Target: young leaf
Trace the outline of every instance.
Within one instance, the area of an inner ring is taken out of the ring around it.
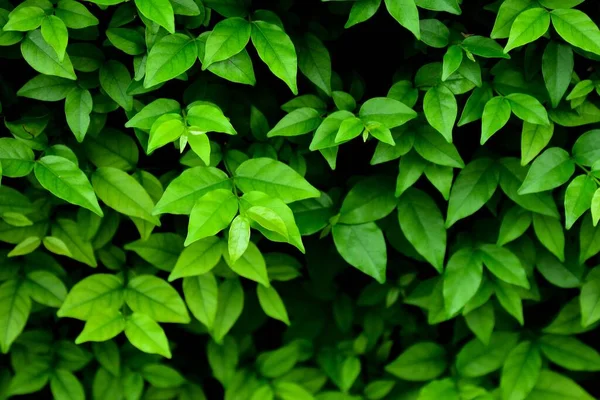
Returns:
[[[359,23],[365,22],[372,17],[376,13],[380,6],[382,0],[359,0],[354,3],[351,9],[350,14],[344,28],[347,29]]]
[[[382,124],[389,129],[400,126],[413,119],[417,116],[416,112],[397,100],[391,98],[377,97],[368,100],[362,105],[359,111],[359,116],[365,123],[372,122],[377,122]]]
[[[442,81],[446,81],[450,76],[456,72],[460,66],[462,62],[463,58],[463,51],[460,46],[456,45],[451,45],[448,49],[444,55],[443,62]]]
[[[217,265],[221,257],[221,248],[217,237],[213,236],[198,240],[183,250],[177,259],[176,263],[169,277],[169,281],[184,277],[201,275],[206,273]]]
[[[90,124],[90,117],[93,107],[92,97],[89,91],[85,89],[75,88],[67,95],[65,102],[65,113],[68,125],[75,136],[78,142],[83,142],[84,139]]]
[[[41,34],[45,41],[53,48],[57,55],[60,62],[64,60],[68,39],[68,35],[67,28],[61,19],[53,15],[47,17],[42,21],[41,28]]]
[[[308,133],[317,129],[321,122],[320,112],[314,109],[306,107],[302,107],[295,110],[288,114],[283,118],[267,133],[267,137],[284,136],[296,136]]]
[[[83,330],[75,340],[75,344],[79,344],[90,341],[95,342],[102,342],[112,338],[124,331],[126,324],[126,319],[120,311],[114,310],[106,310],[108,311],[98,313],[87,320]]]
[[[570,229],[579,217],[585,213],[590,208],[593,197],[597,189],[597,186],[593,180],[587,175],[580,175],[573,179],[566,189],[564,204],[565,208],[566,228]]]
[[[554,129],[554,124],[550,123],[549,125],[542,125],[532,124],[528,122],[523,122],[523,126],[521,136],[521,165],[526,165],[534,159],[546,146],[550,141],[553,135]]]
[[[82,320],[88,320],[95,315],[101,314],[113,310],[118,310],[123,305],[125,292],[122,280],[113,275],[107,274],[94,274],[78,282],[69,292],[66,299],[57,313],[60,318],[67,317],[76,318]]]
[[[248,218],[238,215],[232,222],[229,230],[228,241],[228,252],[230,261],[234,263],[241,257],[248,248],[250,237],[250,222]]]
[[[188,233],[185,242],[185,247],[196,241],[216,234],[228,226],[236,215],[238,210],[238,200],[231,191],[223,189],[218,189],[206,194],[197,201],[191,211],[188,229]]]

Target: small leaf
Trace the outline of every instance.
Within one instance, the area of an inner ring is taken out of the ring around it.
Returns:
[[[205,69],[213,63],[226,60],[242,51],[246,46],[250,40],[251,26],[245,19],[236,17],[232,18],[228,18],[220,22],[215,25],[207,40],[205,48],[204,62],[202,68]]]
[[[169,33],[173,34],[175,30],[174,23],[174,12],[171,3],[167,0],[135,0],[135,4],[137,8],[143,16],[165,28]]]
[[[425,96],[423,106],[426,118],[430,125],[440,132],[449,143],[452,143],[452,132],[457,116],[457,105],[456,100],[452,92],[446,86],[435,86],[428,90]]]
[[[171,353],[166,335],[160,325],[145,314],[134,313],[126,319],[125,334],[130,343],[141,351],[152,354],[159,354],[167,358],[171,358]]]
[[[185,242],[185,247],[196,241],[216,234],[228,226],[236,215],[238,210],[238,202],[236,197],[231,191],[223,189],[218,189],[206,194],[197,201],[191,211],[188,229],[188,233]]]
[[[551,190],[565,183],[571,177],[575,170],[575,165],[566,151],[560,148],[554,147],[548,149],[535,159],[530,168],[518,192],[521,195]]]
[[[446,361],[446,351],[439,344],[431,342],[419,342],[406,349],[401,355],[385,367],[386,372],[404,380],[413,381],[427,381],[435,379],[445,371],[447,366]]]
[[[179,33],[163,36],[153,47],[148,54],[146,66],[146,72],[143,84],[145,88],[149,88],[170,80],[185,72],[193,66],[197,58],[197,49],[195,41],[187,36]],[[156,0],[136,0],[150,3]],[[166,1],[169,6],[168,0],[159,0]]]
[[[264,312],[269,316],[275,319],[279,320],[283,322],[287,325],[290,325],[290,323],[285,306],[281,298],[277,292],[272,286],[268,288],[262,285],[257,285],[257,293],[260,305]]]
[[[512,24],[508,41],[506,46],[503,52],[507,53],[512,49],[519,47],[536,40],[546,33],[550,25],[550,13],[546,10],[542,8],[533,8],[522,12],[520,12]]]
[[[401,25],[410,31],[418,40],[420,38],[419,14],[415,0],[385,0],[386,7],[390,15]]]
[[[522,400],[526,398],[535,386],[541,371],[542,365],[542,360],[539,348],[533,343],[529,341],[524,341],[515,347],[509,354],[505,362],[502,370],[500,386],[504,399],[513,400]]]
[[[467,303],[476,293],[481,285],[483,274],[482,261],[480,256],[477,252],[467,248],[459,250],[451,256],[447,264],[444,274],[444,283],[443,287],[444,301],[447,313],[451,316],[464,307]]]
[[[506,124],[510,118],[511,110],[510,102],[505,97],[497,96],[489,100],[485,105],[482,116],[482,130],[480,144],[482,145],[486,143],[489,138],[506,125]]]
[[[526,272],[518,257],[510,251],[497,245],[492,245],[487,244],[480,246],[481,255],[483,262],[490,272],[500,279],[507,283],[513,284],[528,289],[530,286],[526,276]]]

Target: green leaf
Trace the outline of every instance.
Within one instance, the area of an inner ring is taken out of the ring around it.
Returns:
[[[133,138],[119,131],[112,129],[104,129],[102,134],[95,138],[91,136],[86,137],[84,144],[85,153],[89,160],[97,167],[112,167],[128,171],[133,169],[137,164],[139,157],[139,153],[137,145]]]
[[[565,260],[564,254],[565,240],[564,234],[560,220],[550,217],[537,214],[533,214],[533,224],[536,235],[542,244],[563,263]]]
[[[549,370],[542,370],[536,383],[533,389],[527,398],[529,400],[592,400],[593,398],[582,388],[571,379],[565,376]]]
[[[47,75],[51,75],[73,80],[77,79],[70,59],[67,54],[61,62],[54,49],[43,39],[40,30],[35,30],[28,33],[24,40],[21,43],[21,53],[26,62],[35,70],[40,73]]]
[[[347,29],[359,23],[364,22],[370,19],[376,13],[380,6],[382,0],[359,0],[354,3],[351,9],[350,14],[344,28]]]
[[[416,112],[397,100],[391,98],[379,97],[368,99],[362,106],[359,111],[359,116],[365,123],[372,122],[377,122],[382,124],[389,129],[400,126],[413,119],[417,116]]]
[[[218,304],[217,311],[212,331],[212,335],[214,339],[218,344],[222,343],[223,339],[227,334],[241,315],[244,305],[244,292],[239,279],[227,279],[219,286],[218,295]]]
[[[40,74],[27,82],[18,90],[17,95],[43,101],[59,101],[67,97],[69,93],[75,86],[74,82],[67,79]]]
[[[311,108],[303,107],[295,110],[288,114],[283,118],[267,133],[267,137],[282,136],[297,136],[311,132],[318,128],[321,122],[320,112]]]
[[[133,108],[133,97],[127,94],[127,88],[131,82],[131,77],[127,68],[118,61],[111,60],[100,67],[100,84],[109,97],[122,107],[126,111],[131,111]]]
[[[480,144],[483,145],[497,132],[504,127],[510,118],[511,112],[511,104],[507,99],[501,96],[497,96],[490,99],[485,105],[482,116],[482,130]]]
[[[375,279],[380,283],[384,283],[386,279],[386,271],[387,255],[385,242],[382,231],[374,222],[355,225],[335,225],[332,229],[333,238],[337,250],[344,260],[349,264]]]
[[[126,319],[125,334],[131,344],[140,350],[146,353],[162,355],[167,358],[171,358],[171,353],[166,335],[160,325],[153,320],[148,315],[138,313],[134,313]]]
[[[163,37],[153,46],[148,54],[146,65],[146,73],[143,84],[145,88],[149,88],[170,80],[184,73],[194,65],[197,57],[197,48],[195,40],[183,34],[175,33]],[[140,1],[151,2],[156,0],[137,0],[136,3]],[[159,0],[165,1],[170,5],[167,0]]]
[[[207,40],[205,48],[204,60],[202,68],[205,69],[213,63],[226,60],[242,51],[246,46],[250,39],[251,29],[251,24],[243,18],[235,17],[233,18],[228,18],[220,22],[215,25]]]
[[[173,34],[175,30],[174,23],[174,12],[171,3],[167,0],[135,0],[135,4],[137,8],[143,16],[165,28],[169,33]]]
[[[129,55],[139,55],[147,53],[143,35],[139,32],[135,30],[126,28],[109,28],[106,32],[107,37],[115,47]]]
[[[63,369],[56,369],[53,373],[50,379],[50,389],[55,399],[84,400],[85,398],[85,394],[84,389],[81,383],[77,378],[77,377],[70,372]]]
[[[107,274],[94,274],[80,281],[72,287],[57,314],[60,318],[69,317],[84,320],[88,320],[92,317],[107,312],[120,309],[124,302],[125,289],[122,280],[113,275]]]
[[[489,85],[484,84],[480,87],[474,89],[472,93],[467,100],[457,126],[461,126],[477,120],[481,118],[486,104],[493,96],[493,92]]]
[[[590,207],[592,200],[597,189],[596,183],[587,175],[580,175],[573,179],[566,189],[564,206],[565,205],[566,228],[570,229],[579,217],[585,213]]]
[[[600,226],[594,227],[592,223],[592,219],[587,216],[583,220],[580,229],[579,241],[580,243],[579,260],[582,264],[591,257],[597,254],[600,250]]]
[[[9,19],[2,29],[5,31],[22,31],[24,32],[31,31],[39,27],[42,23],[45,17],[45,13],[43,9],[38,7],[19,7],[9,14]]]
[[[462,14],[461,13],[457,0],[415,0],[416,4],[420,7],[426,9],[434,11],[442,11],[458,15]]]
[[[460,46],[467,51],[475,55],[485,58],[509,58],[511,57],[505,54],[502,48],[495,40],[483,36],[473,35],[468,37],[463,40]]]
[[[524,11],[537,5],[533,0],[506,0],[500,5],[492,32],[490,37],[493,39],[508,38],[510,33],[510,30],[515,19]]]
[[[149,275],[139,275],[131,280],[128,284],[125,295],[125,300],[128,306],[136,313],[141,313],[146,315],[158,322],[189,323],[190,319],[183,301],[175,289],[162,279]]]
[[[556,108],[569,87],[574,67],[573,51],[572,47],[555,42],[550,42],[545,49],[542,60],[542,71],[547,90],[554,108]]]
[[[600,130],[591,130],[579,136],[573,145],[572,152],[574,161],[585,166],[593,166],[600,157]]]
[[[13,178],[27,176],[33,169],[35,156],[32,150],[24,143],[16,139],[2,137],[4,138],[0,138],[0,163],[2,164],[3,176]]]
[[[446,231],[441,213],[433,200],[425,193],[419,190],[411,188],[406,191],[400,198],[398,202],[398,218],[401,230],[420,255],[424,257],[440,273],[443,269],[443,265],[446,249]]]
[[[517,256],[509,250],[496,245],[486,244],[479,247],[483,262],[490,272],[498,278],[505,282],[522,287],[526,289],[530,287],[525,270]]]
[[[540,125],[523,122],[523,126],[521,136],[521,165],[526,165],[534,159],[546,146],[550,141],[553,135],[554,129],[554,124],[550,123],[550,125]]]
[[[90,125],[90,116],[93,107],[92,96],[88,90],[84,89],[75,88],[67,95],[65,103],[65,114],[69,127],[74,134],[78,142],[83,142],[84,139]]]
[[[67,295],[67,289],[61,280],[56,276],[49,272],[40,270],[28,273],[26,279],[25,283],[29,296],[38,303],[52,307],[59,308],[63,303]]]
[[[449,41],[449,29],[440,21],[436,19],[421,19],[420,22],[420,26],[421,40],[427,45],[431,47],[438,48],[443,48],[447,46]]]
[[[522,327],[524,323],[523,306],[521,296],[521,289],[514,285],[506,283],[500,280],[496,280],[493,285],[496,297],[498,301],[504,310],[518,321]]]
[[[549,124],[548,116],[546,110],[540,102],[532,96],[521,93],[511,93],[504,98],[509,101],[512,111],[516,116],[524,121],[529,122],[534,124],[547,125]]]
[[[220,243],[217,237],[212,236],[196,241],[183,250],[177,259],[176,263],[169,277],[169,281],[184,277],[203,275],[213,269],[218,263],[221,258],[221,248]]]
[[[23,281],[14,279],[4,282],[0,287],[0,352],[7,354],[12,344],[22,332],[28,320],[31,309],[31,301],[28,295],[28,291]]]
[[[128,128],[137,128],[149,131],[156,120],[162,115],[172,113],[180,114],[181,109],[179,103],[173,99],[157,99],[145,106],[130,119],[124,126]]]
[[[576,371],[600,371],[600,354],[593,348],[573,337],[558,335],[544,335],[539,340],[541,349],[544,354],[549,360],[558,365],[569,370]]]
[[[425,159],[435,164],[457,168],[464,168],[464,163],[456,148],[452,143],[448,143],[437,131],[428,127],[423,129],[419,130],[415,137],[414,148],[419,155]]]
[[[216,234],[228,226],[236,215],[238,210],[238,201],[235,195],[231,191],[224,189],[217,189],[202,196],[195,204],[191,211],[188,229],[188,233],[185,242],[185,247],[196,241]]]
[[[401,25],[410,31],[418,39],[420,39],[420,34],[419,15],[415,0],[385,0],[386,7],[390,15]]]
[[[460,46],[456,45],[451,45],[448,49],[444,55],[443,60],[442,81],[446,81],[449,77],[457,71],[461,64],[463,59],[463,51]]]
[[[179,214],[190,214],[195,203],[206,194],[214,190],[221,189],[232,189],[232,183],[228,176],[222,171],[216,168],[210,167],[194,167],[185,170],[168,185],[163,195],[154,208],[151,214],[156,215],[164,213]]]
[[[473,214],[487,203],[492,197],[496,190],[499,180],[499,172],[494,161],[487,158],[481,158],[473,161],[466,166],[458,175],[453,185],[450,193],[446,223],[446,228],[450,227],[458,220]]]
[[[262,285],[257,285],[257,294],[261,307],[265,313],[272,318],[282,321],[287,325],[290,325],[290,323],[285,306],[280,296],[277,292],[274,287],[266,287]]]
[[[98,25],[99,21],[93,14],[89,12],[85,6],[77,1],[71,0],[60,0],[57,5],[55,11],[55,15],[63,21],[68,28],[75,29],[81,29],[92,26]]]
[[[430,125],[443,135],[448,142],[452,144],[452,132],[457,116],[457,105],[456,100],[452,92],[444,85],[433,87],[427,91],[424,100],[423,106],[426,118]]]
[[[280,199],[287,203],[310,198],[316,198],[320,197],[320,192],[306,181],[306,180],[290,167],[278,161],[268,158],[255,158],[243,162],[236,170],[234,174],[235,184],[242,192],[259,191]]]
[[[579,301],[581,310],[581,325],[584,327],[588,327],[596,322],[600,319],[600,280],[596,279],[591,279],[584,283],[581,289],[581,293],[579,297]]]
[[[495,318],[494,307],[491,302],[486,302],[485,304],[471,311],[464,315],[466,324],[479,340],[486,345],[488,345],[495,326]]]
[[[273,74],[285,82],[291,90],[294,95],[298,94],[296,81],[297,69],[297,58],[294,46],[290,38],[279,26],[263,21],[252,21],[251,40],[260,58],[269,68]]]
[[[365,125],[361,119],[356,117],[351,117],[346,119],[340,124],[339,129],[335,137],[335,142],[338,143],[346,142],[355,138],[362,134],[365,129]]]
[[[340,211],[339,223],[348,224],[360,224],[375,221],[383,218],[390,214],[396,207],[396,199],[394,195],[393,183],[391,180],[380,177],[373,177],[368,179],[362,180],[353,187],[348,193],[344,199]]]
[[[534,41],[538,39],[547,32],[550,25],[550,13],[546,10],[542,8],[533,8],[522,12],[517,16],[512,24],[508,41],[504,51],[506,53],[513,49]]]
[[[228,266],[236,273],[241,276],[255,281],[266,287],[270,287],[269,279],[264,258],[258,247],[253,242],[249,242],[248,248],[246,250],[238,260],[234,262],[229,258],[228,252],[224,252],[223,256]]]
[[[444,273],[443,286],[444,303],[448,315],[453,315],[465,306],[477,292],[482,282],[483,272],[481,256],[475,251],[469,248],[458,250],[458,251],[451,256],[448,262]]]
[[[150,235],[148,239],[142,240],[142,239],[129,243],[124,246],[125,250],[133,251],[143,259],[157,268],[166,271],[172,271],[180,254],[184,248],[183,243],[183,238],[179,235],[172,233],[157,233]]]
[[[314,84],[328,95],[332,95],[331,84],[331,59],[328,51],[319,38],[312,34],[306,33],[298,46],[298,66],[301,72]]]
[[[41,243],[40,237],[30,237],[25,239],[19,243],[7,254],[7,257],[15,257],[25,255],[30,253],[34,251],[38,248]]]
[[[595,23],[582,11],[574,9],[558,9],[551,12],[552,23],[556,31],[565,41],[574,46],[582,49],[586,51],[600,55],[600,31]]]
[[[52,232],[53,240],[49,242],[48,237],[44,238],[44,244],[48,249],[51,242],[54,246],[51,251],[57,251],[57,253],[68,256],[76,260],[95,268],[97,264],[91,242],[83,239],[78,224],[74,221],[66,219],[58,219],[52,226]],[[65,253],[65,246],[67,251]]]
[[[232,222],[229,230],[228,239],[228,252],[230,261],[234,263],[242,256],[248,247],[250,236],[250,222],[248,218],[238,215]]]
[[[474,339],[469,342],[459,351],[456,361],[456,366],[459,372],[462,376],[471,378],[483,376],[495,371],[501,368],[510,353],[517,344],[519,338],[517,333],[499,331],[492,334],[489,345],[484,344],[478,339]]]
[[[520,195],[551,190],[567,182],[575,170],[575,164],[566,151],[558,147],[554,147],[546,150],[539,156],[534,161],[529,169],[526,177],[518,191]]]
[[[533,389],[537,382],[542,368],[542,358],[538,346],[530,341],[523,341],[512,350],[507,357],[502,370],[500,385],[503,397],[503,399],[512,400],[521,400],[526,398]]]
[[[41,34],[44,39],[55,51],[60,62],[64,61],[64,57],[65,57],[68,39],[68,33],[67,28],[62,20],[55,16],[51,15],[44,19],[41,25]]]
[[[121,213],[133,217],[140,218],[155,225],[160,225],[159,219],[152,214],[154,203],[142,185],[131,176],[121,170],[111,167],[103,167],[97,169],[92,176],[92,184],[97,196],[108,206]]]
[[[209,329],[212,329],[217,314],[218,294],[218,289],[217,280],[211,272],[196,276],[183,278],[183,290],[186,302],[193,316],[197,319]]]
[[[193,106],[188,111],[187,120],[189,125],[196,130],[203,132],[220,132],[232,135],[237,133],[229,121],[218,107],[212,104],[208,103]]]
[[[419,342],[409,347],[397,358],[389,364],[385,366],[385,371],[401,379],[411,381],[425,381],[432,380],[440,376],[447,368],[445,349],[438,344],[433,342]]]
[[[152,126],[148,142],[147,154],[150,154],[155,150],[168,144],[176,140],[185,133],[187,129],[181,116],[177,114],[165,114],[158,118]]]
[[[85,208],[102,217],[103,213],[99,205],[91,185],[84,173],[72,162],[62,157],[56,156],[45,156],[38,160],[34,167],[35,176],[42,186],[56,196],[68,202]]]
[[[126,324],[126,320],[120,311],[114,310],[108,310],[103,312],[99,312],[91,317],[87,320],[83,330],[75,340],[75,344],[79,344],[90,341],[95,342],[103,342],[112,338],[124,331]]]

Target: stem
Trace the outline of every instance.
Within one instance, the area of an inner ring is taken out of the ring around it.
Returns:
[[[598,186],[600,186],[600,180],[593,175],[592,172],[582,165],[576,162],[575,161],[576,166],[583,170],[587,175],[593,179]]]

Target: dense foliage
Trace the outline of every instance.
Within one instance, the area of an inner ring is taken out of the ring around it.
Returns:
[[[600,30],[593,21],[600,13],[595,0],[271,0],[0,0],[0,195],[0,400],[22,395],[63,400],[216,400],[585,400],[598,398],[600,294],[600,142]]]

